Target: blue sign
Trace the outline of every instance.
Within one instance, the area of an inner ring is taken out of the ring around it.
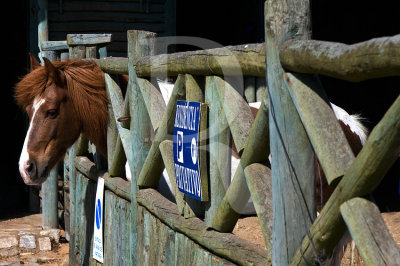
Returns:
[[[95,212],[95,216],[96,228],[99,229],[100,229],[102,215],[101,217],[101,203],[99,198],[97,201]]]
[[[197,102],[177,101],[176,106],[176,112],[173,136],[173,145],[176,183],[179,190],[184,193],[199,200],[202,200],[202,195],[199,162],[199,152],[198,147],[199,139],[200,109],[201,103]]]

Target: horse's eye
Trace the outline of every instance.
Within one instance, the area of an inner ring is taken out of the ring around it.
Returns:
[[[58,113],[58,110],[54,109],[51,109],[47,111],[46,116],[46,117],[51,118],[53,118],[57,117]]]

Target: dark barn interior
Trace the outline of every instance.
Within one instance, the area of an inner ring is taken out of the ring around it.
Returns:
[[[12,16],[3,16],[3,25],[9,25],[5,29],[5,35],[11,43],[3,54],[3,72],[3,94],[1,106],[3,115],[3,150],[1,154],[0,199],[0,218],[14,211],[29,209],[28,189],[19,176],[18,169],[18,159],[23,144],[27,122],[24,114],[15,104],[13,97],[13,86],[28,69],[29,29],[29,15],[33,10],[29,10],[28,1],[16,0],[9,3]],[[196,36],[211,40],[224,45],[230,45],[260,42],[264,41],[264,0],[248,0],[246,4],[229,1],[207,1],[199,3],[176,0],[176,36]],[[340,1],[312,1],[312,15],[313,39],[341,42],[350,44],[378,37],[389,36],[400,33],[400,25],[398,21],[398,10],[392,1]],[[332,102],[352,113],[360,113],[365,119],[365,123],[370,130],[376,125],[393,102],[400,93],[400,77],[371,80],[357,83],[350,83],[326,77],[320,78]],[[374,196],[378,202],[382,211],[400,211],[399,176],[393,175],[383,181]],[[177,46],[176,51],[187,50],[196,48]],[[399,162],[396,166],[400,169]]]

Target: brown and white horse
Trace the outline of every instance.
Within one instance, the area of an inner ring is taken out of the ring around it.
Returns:
[[[27,185],[38,185],[44,182],[49,172],[63,157],[66,151],[78,138],[82,132],[97,148],[103,155],[107,155],[106,135],[108,120],[108,100],[105,88],[104,74],[98,66],[92,62],[82,61],[51,62],[44,57],[44,66],[41,66],[35,58],[31,55],[31,71],[15,86],[15,98],[17,102],[29,115],[30,122],[19,163],[20,174]],[[351,116],[339,107],[331,105],[356,155],[366,138],[365,128],[361,124],[357,116]],[[234,174],[240,159],[236,156],[232,156],[232,173]],[[165,190],[172,191],[168,176],[164,174],[161,183],[169,186]],[[251,202],[242,213],[247,214],[254,213],[254,208]],[[163,95],[170,95],[173,86],[167,86]],[[256,114],[259,104],[251,104],[253,113]],[[328,185],[324,183],[323,190],[329,192]],[[168,96],[164,99],[168,102]],[[318,171],[317,175],[322,172]]]

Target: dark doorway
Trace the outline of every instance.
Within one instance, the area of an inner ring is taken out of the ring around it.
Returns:
[[[28,20],[28,1],[20,0],[16,0],[7,3],[8,16],[2,16],[2,22],[5,39],[3,39],[3,44],[2,61],[3,65],[2,70],[2,94],[0,106],[2,117],[2,149],[0,160],[0,218],[7,216],[14,212],[23,211],[28,210],[29,205],[28,194],[28,188],[23,182],[18,173],[18,166],[19,154],[23,144],[26,127],[26,115],[17,107],[13,98],[13,91],[14,85],[27,70],[27,64],[28,40],[27,36]]]

